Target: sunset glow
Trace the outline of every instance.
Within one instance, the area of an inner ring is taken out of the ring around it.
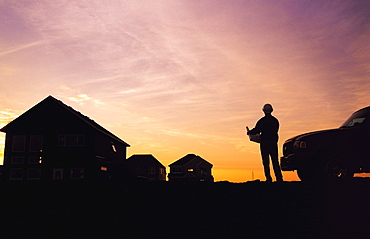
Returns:
[[[5,1],[0,2],[0,128],[48,96],[52,95],[95,121],[132,146],[128,150],[128,157],[134,154],[153,154],[165,167],[189,153],[195,153],[213,164],[213,175],[216,181],[246,182],[255,179],[264,180],[258,144],[251,142],[245,134],[245,126],[253,127],[258,119],[263,116],[262,107],[267,102],[274,106],[274,114],[280,121],[279,155],[283,142],[290,137],[309,131],[338,127],[355,111],[370,104],[370,14],[370,2],[361,0],[319,1],[240,1],[218,0],[193,1],[185,0],[161,1],[82,0],[78,1],[63,0],[57,1]],[[0,161],[2,162],[5,133],[0,133]],[[285,180],[298,180],[295,172],[283,172]]]

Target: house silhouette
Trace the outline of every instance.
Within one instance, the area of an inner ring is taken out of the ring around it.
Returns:
[[[153,155],[149,154],[136,154],[131,156],[126,160],[126,162],[127,166],[139,177],[142,179],[150,181],[166,181],[166,171],[165,166],[162,165]]]
[[[42,181],[46,182],[61,181],[79,181],[97,182],[109,180],[121,180],[133,176],[125,164],[128,144],[101,126],[91,119],[51,96],[47,97],[1,129],[6,135],[3,171],[3,181]]]
[[[180,181],[184,182],[188,181],[195,182],[193,181],[210,182],[214,181],[211,170],[213,165],[202,158],[194,154],[189,154],[169,165],[170,169],[169,177],[169,181]]]

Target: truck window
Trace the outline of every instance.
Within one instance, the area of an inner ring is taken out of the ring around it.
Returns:
[[[369,110],[364,110],[356,112],[353,115],[342,124],[341,128],[345,128],[352,127],[360,125],[366,120],[366,116],[369,115]]]

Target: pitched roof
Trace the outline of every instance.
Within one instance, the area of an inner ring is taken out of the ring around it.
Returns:
[[[153,155],[149,154],[136,154],[131,156],[125,161],[129,164],[128,165],[134,166],[139,165],[152,165],[153,163],[157,165],[158,166],[165,168]]]
[[[1,132],[5,132],[10,128],[21,118],[27,117],[28,113],[34,109],[41,106],[45,104],[46,105],[48,104],[57,107],[61,107],[65,109],[73,115],[84,122],[85,123],[96,130],[126,145],[127,146],[131,146],[101,126],[93,120],[79,112],[75,110],[71,107],[65,104],[61,101],[57,99],[50,95],[49,96],[34,106],[12,121],[2,128],[0,130]]]
[[[187,154],[187,155],[183,157],[171,164],[168,166],[181,166],[186,164],[191,161],[195,159],[199,159],[211,165],[212,165],[212,164],[208,162],[199,156],[194,154]]]

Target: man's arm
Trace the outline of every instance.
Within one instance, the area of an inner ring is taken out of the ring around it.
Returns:
[[[263,119],[260,119],[256,124],[255,128],[252,129],[247,132],[247,135],[252,135],[257,134],[262,132],[261,127],[261,120]]]

